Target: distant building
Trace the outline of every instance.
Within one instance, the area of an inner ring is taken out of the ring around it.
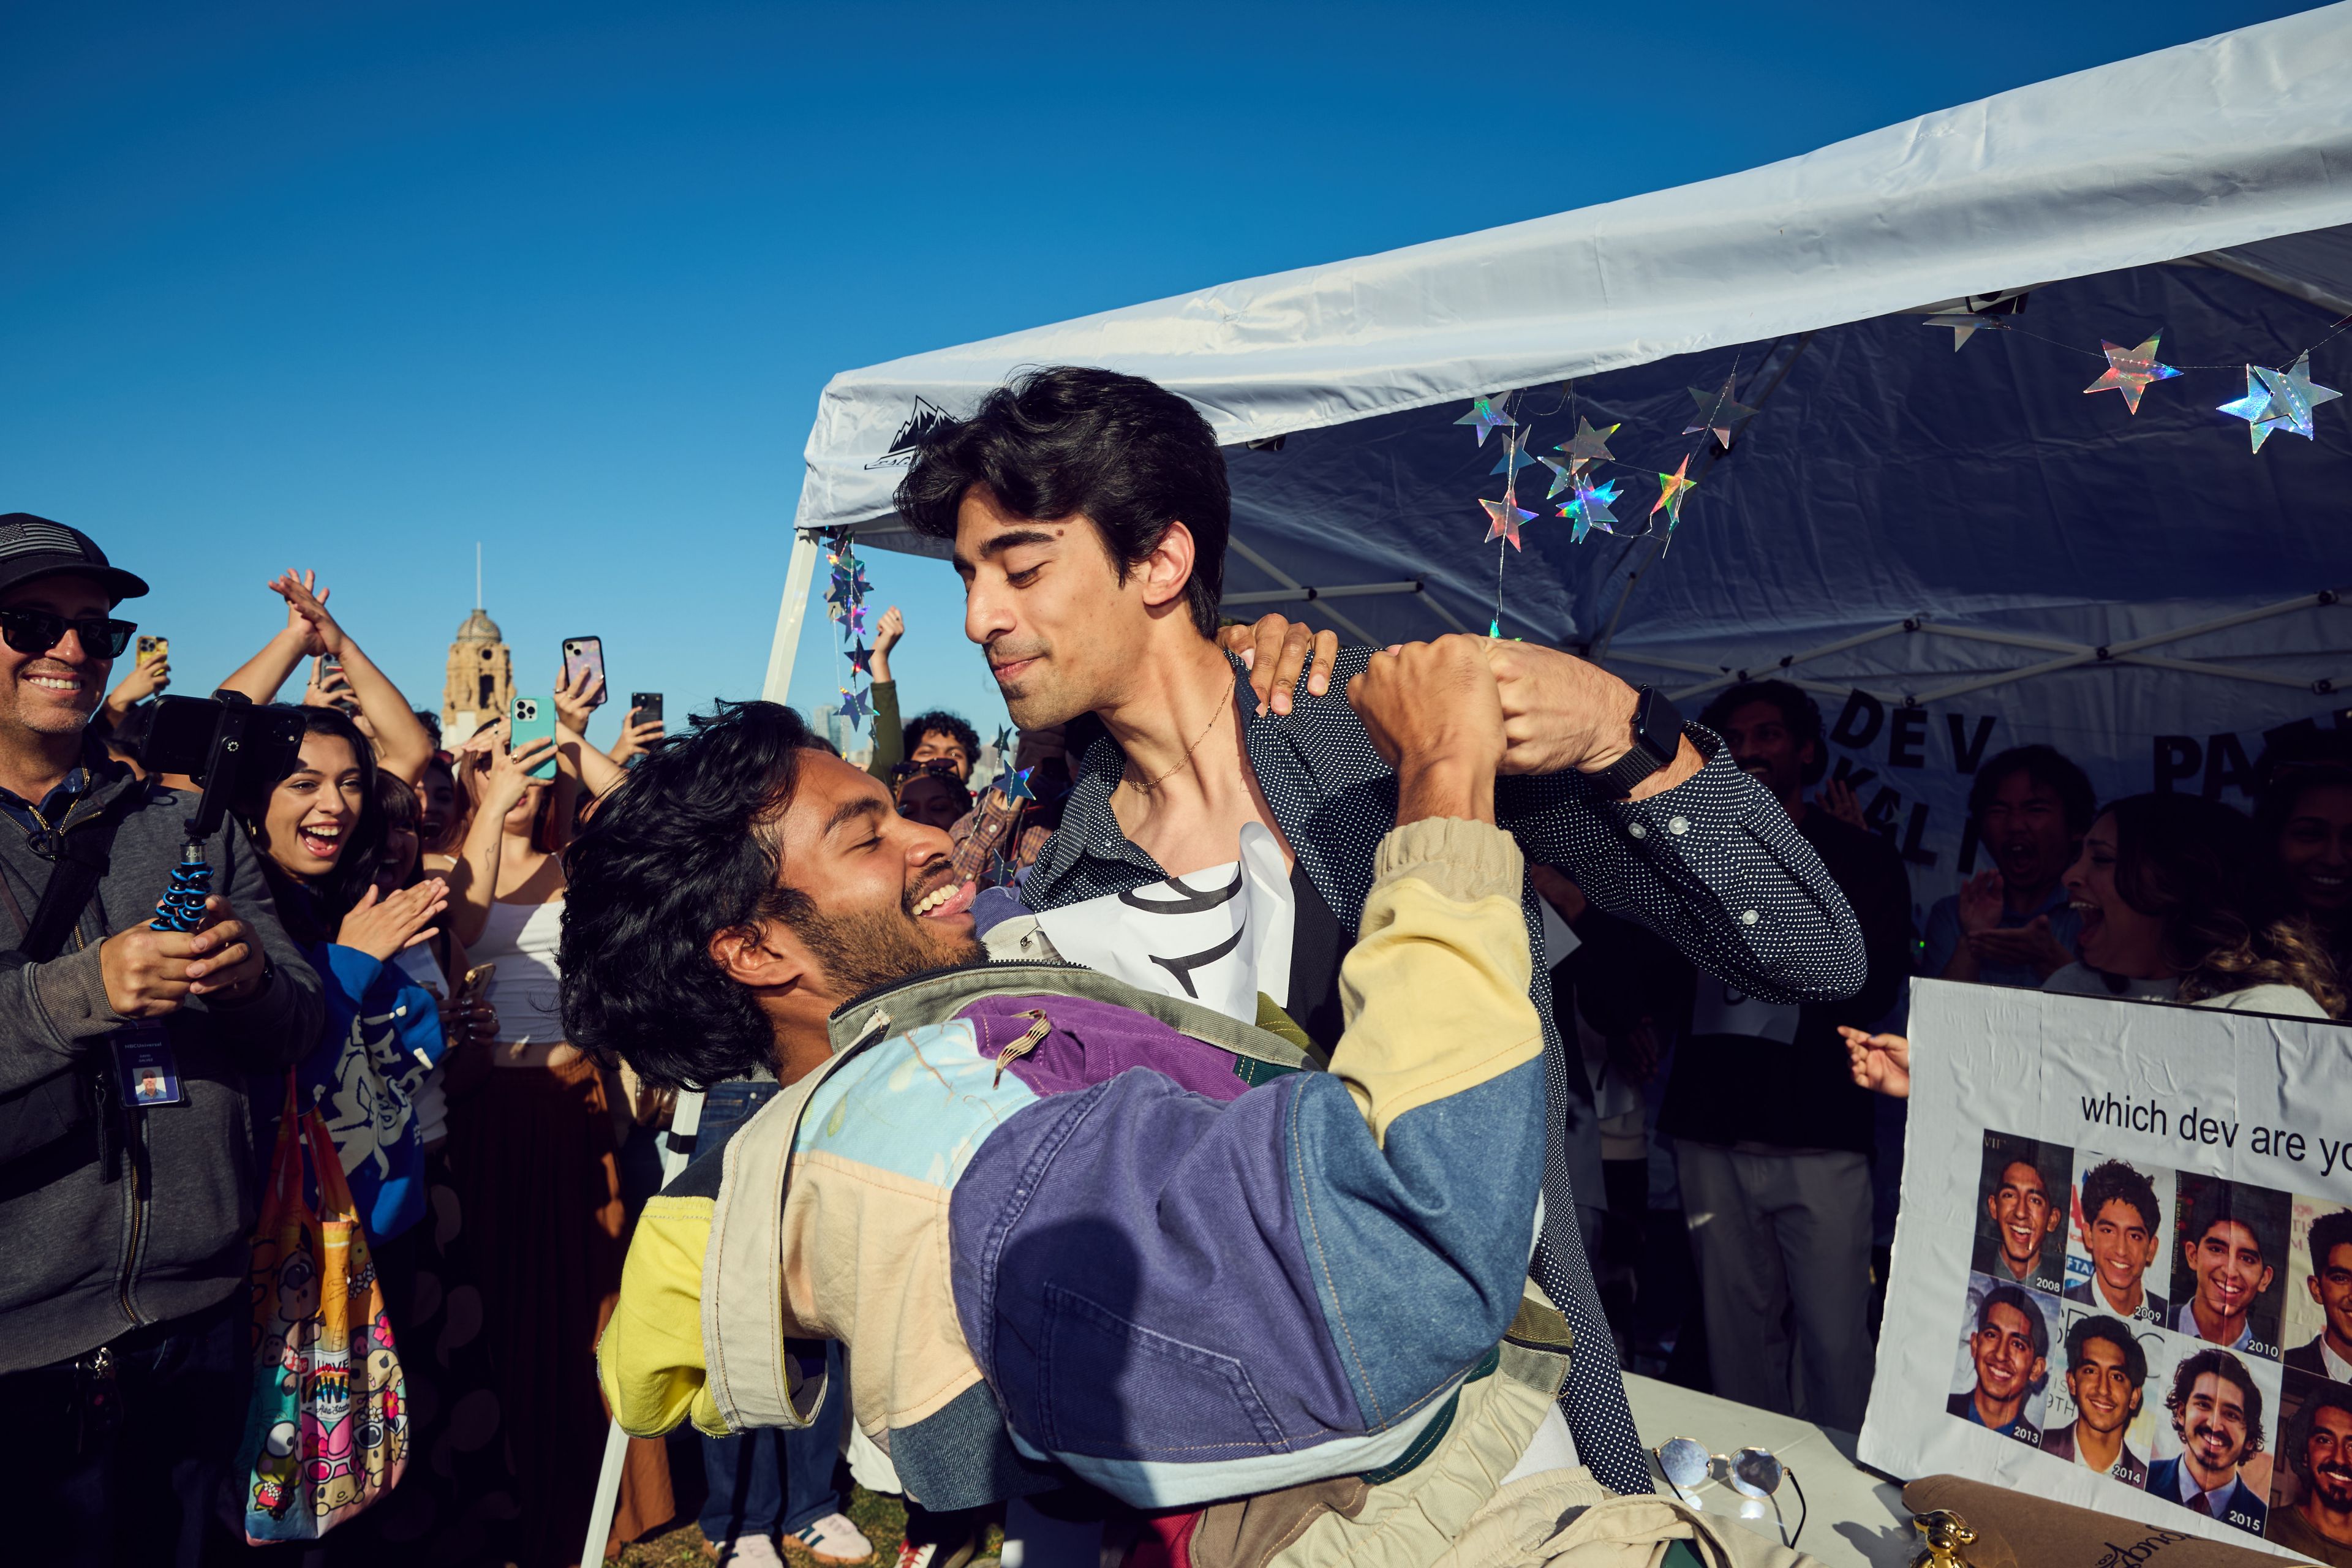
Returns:
[[[443,745],[453,749],[470,738],[483,723],[506,716],[514,692],[510,652],[499,627],[478,605],[459,628],[448,650],[442,713]]]

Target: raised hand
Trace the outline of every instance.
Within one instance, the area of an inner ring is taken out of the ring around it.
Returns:
[[[584,738],[588,723],[605,689],[604,675],[583,670],[576,677],[568,668],[560,673],[552,693],[560,727],[570,731],[574,737]]]
[[[872,647],[874,655],[869,662],[870,679],[876,683],[889,682],[893,679],[887,658],[905,634],[905,619],[898,606],[891,605],[879,618],[875,628]]]
[[[344,632],[325,606],[331,590],[316,587],[316,572],[288,570],[270,581],[268,587],[286,599],[289,608],[288,627],[303,635],[306,653],[313,658],[323,655],[341,658],[344,648]]]
[[[1856,828],[1871,830],[1855,795],[1848,781],[1839,778],[1832,778],[1824,783],[1814,797],[1812,804],[1830,816]]]
[[[555,755],[556,739],[543,736],[516,751],[509,750],[510,721],[501,721],[495,733],[495,743],[488,748],[487,774],[482,780],[480,810],[493,818],[500,818],[520,802],[531,784],[545,782],[529,776],[530,770]]]
[[[629,712],[620,739],[608,754],[616,764],[624,763],[631,756],[649,751],[654,744],[663,739],[666,732],[663,721],[658,719],[639,721],[637,710],[633,708]]]
[[[447,908],[448,889],[440,878],[426,878],[415,885],[381,897],[373,885],[340,922],[335,940],[338,945],[365,952],[383,963],[392,961],[401,951],[427,940],[437,932],[432,923]]]
[[[1408,644],[1373,656],[1365,672],[1350,681],[1347,699],[1363,721],[1373,745],[1399,773],[1399,825],[1431,816],[1460,816],[1492,822],[1495,773],[1506,746],[1503,712],[1484,639],[1451,635],[1428,644]]]
[[[2002,881],[1998,871],[1989,869],[1978,873],[1962,885],[1957,895],[1958,914],[1962,931],[1970,937],[1997,929],[2004,911],[2005,898]]]

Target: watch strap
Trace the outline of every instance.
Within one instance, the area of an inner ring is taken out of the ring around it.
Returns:
[[[1655,689],[1646,686],[1640,688],[1633,724],[1633,745],[1614,763],[1591,774],[1596,793],[1603,798],[1622,799],[1643,782],[1671,762],[1680,748],[1683,721],[1676,707]]]

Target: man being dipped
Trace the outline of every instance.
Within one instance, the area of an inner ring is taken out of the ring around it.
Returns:
[[[815,750],[788,710],[746,703],[649,756],[602,807],[572,848],[562,960],[571,1037],[657,1083],[709,1083],[767,1063],[790,1088],[646,1207],[600,1358],[608,1399],[628,1430],[793,1424],[815,1402],[786,1342],[836,1338],[847,1347],[853,1415],[928,1508],[969,1508],[1083,1479],[1180,1531],[1210,1500],[1248,1498],[1344,1557],[1350,1530],[1379,1531],[1392,1561],[1431,1560],[1527,1456],[1567,1370],[1559,1316],[1524,1294],[1547,1115],[1517,847],[1493,823],[1503,710],[1479,639],[1452,638],[1373,658],[1348,697],[1397,774],[1397,826],[1382,838],[1360,937],[1344,963],[1347,1016],[1327,1071],[1281,1071],[1305,1053],[1248,1026],[1066,965],[982,964],[945,834],[896,814],[877,782]]]

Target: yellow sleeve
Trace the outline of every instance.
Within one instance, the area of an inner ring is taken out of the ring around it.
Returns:
[[[625,1265],[618,1302],[596,1346],[600,1384],[615,1421],[633,1436],[662,1436],[690,1417],[698,1429],[714,1436],[729,1435],[706,1388],[706,1367],[701,1333],[700,1295],[704,1258],[714,1206],[709,1197],[655,1196],[641,1215]]]
[[[1431,818],[1395,828],[1381,842],[1356,943],[1341,967],[1341,994],[1346,1028],[1330,1059],[1379,1142],[1401,1114],[1491,1080],[1540,1055],[1541,1027],[1528,994],[1532,961],[1520,896],[1525,873],[1522,854],[1508,833],[1486,824],[1459,818]]]

